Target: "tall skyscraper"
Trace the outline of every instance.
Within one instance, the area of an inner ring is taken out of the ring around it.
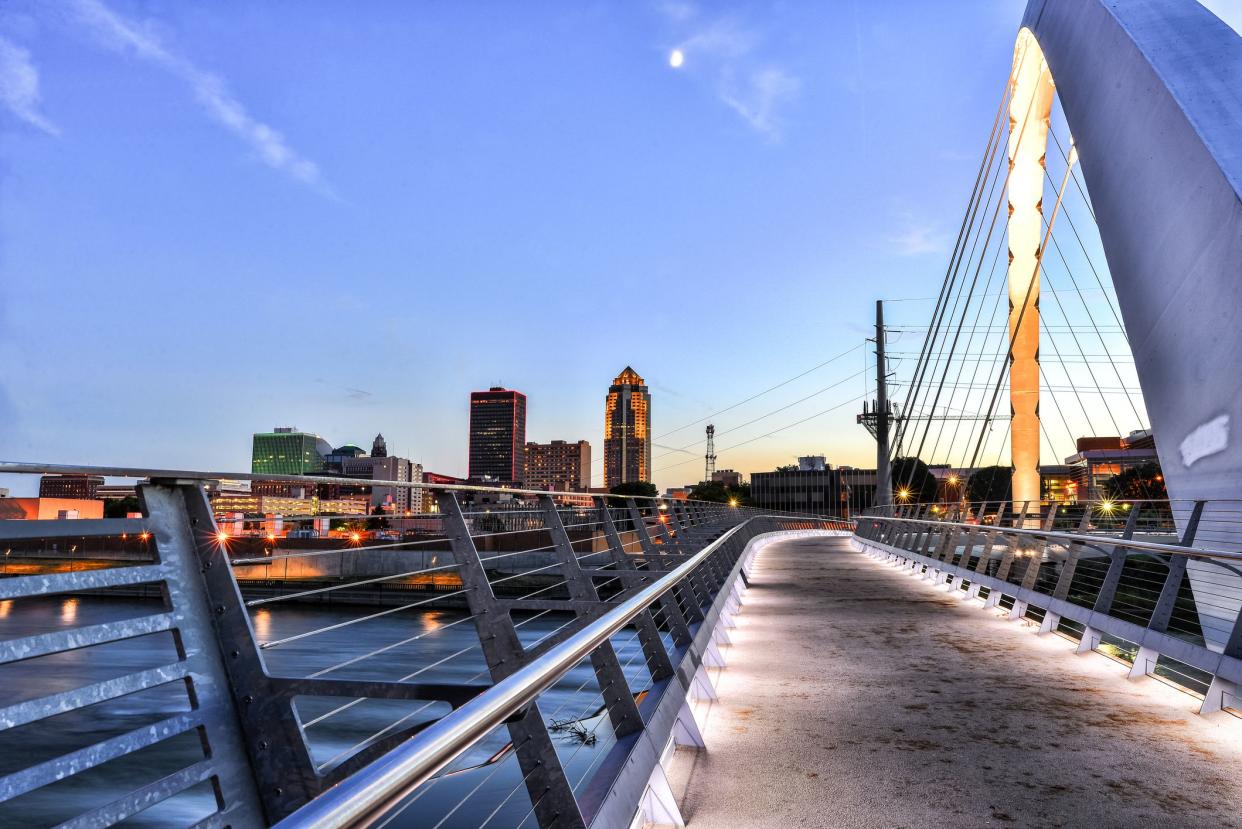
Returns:
[[[325,457],[333,451],[329,443],[317,434],[299,432],[295,427],[276,427],[271,433],[254,433],[252,448],[252,473],[296,475],[322,471],[325,467]]]
[[[486,478],[500,481],[521,483],[524,479],[526,432],[526,396],[520,392],[492,386],[488,391],[472,392],[470,399],[469,445],[468,477],[476,481]]]
[[[651,481],[650,395],[643,379],[628,365],[612,382],[606,400],[604,440],[604,485],[610,488],[621,483]]]
[[[554,440],[547,444],[526,443],[526,471],[524,482],[528,488],[561,491],[582,491],[590,488],[591,458],[591,445],[584,440],[571,443],[561,440]]]

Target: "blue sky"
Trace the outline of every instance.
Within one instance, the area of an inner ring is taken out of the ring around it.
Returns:
[[[599,455],[606,385],[628,363],[650,381],[658,442],[655,467],[660,487],[700,477],[702,425],[666,434],[863,344],[876,299],[934,295],[1011,60],[1022,0],[802,3],[390,3],[13,0],[0,10],[0,460],[247,470],[251,432],[289,424],[360,445],[382,430],[391,448],[445,474],[465,472],[467,393],[499,382],[529,395],[529,439],[589,439]],[[873,463],[873,443],[853,421],[864,389],[862,348],[717,419],[719,465],[750,473],[813,451],[841,463]],[[798,427],[730,448],[806,417]],[[674,48],[686,55],[681,68],[668,65]]]

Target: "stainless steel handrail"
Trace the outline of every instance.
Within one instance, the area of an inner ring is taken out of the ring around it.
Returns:
[[[959,528],[974,532],[992,532],[1007,535],[1019,535],[1066,542],[1084,546],[1095,546],[1124,547],[1142,551],[1201,558],[1216,558],[1242,561],[1242,552],[1217,551],[1103,535],[1088,535],[1015,527],[1004,527],[924,519],[869,516],[858,517],[857,522],[895,522],[926,525],[934,527]]]
[[[692,572],[743,527],[760,518],[787,518],[783,516],[754,516],[732,528],[675,569],[510,676],[430,726],[409,741],[354,774],[275,825],[279,829],[308,826],[323,827],[364,826],[388,810],[498,726],[530,704],[562,676]]]
[[[452,484],[325,476],[159,469],[133,467],[83,466],[0,461],[0,474],[81,474],[113,477],[188,480],[246,480],[250,481],[328,484],[353,484],[363,481],[370,486],[473,492],[493,492],[519,495],[597,497],[654,501],[686,500],[696,503],[719,503],[689,499],[673,499],[667,496],[620,495],[606,492],[541,490],[474,484]]]

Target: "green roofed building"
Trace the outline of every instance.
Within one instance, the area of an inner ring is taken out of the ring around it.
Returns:
[[[252,449],[252,472],[259,474],[292,475],[307,474],[322,471],[325,467],[325,457],[333,451],[329,443],[319,435],[301,432],[293,427],[277,427],[270,433],[254,433]]]

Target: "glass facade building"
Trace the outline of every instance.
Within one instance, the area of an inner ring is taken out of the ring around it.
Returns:
[[[299,431],[291,427],[278,427],[270,433],[254,433],[252,448],[252,473],[263,474],[290,475],[308,474],[325,470],[325,459],[333,450],[329,443],[318,435]]]
[[[652,474],[651,465],[650,396],[644,380],[628,365],[614,380],[606,396],[604,439],[604,486],[610,488],[622,483],[649,482]]]
[[[526,460],[526,396],[520,392],[492,386],[488,391],[473,392],[470,397],[468,477],[476,482],[486,479],[509,483],[521,483],[524,479]]]

